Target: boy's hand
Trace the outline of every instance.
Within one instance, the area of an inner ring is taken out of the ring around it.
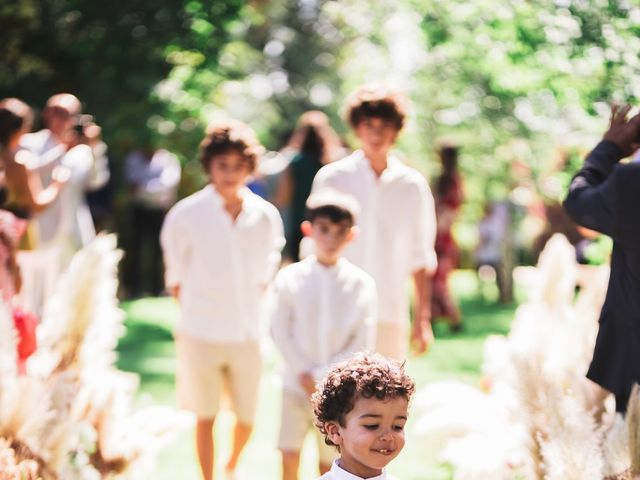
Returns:
[[[413,328],[411,336],[411,349],[415,356],[426,353],[429,349],[434,340],[433,330],[430,322],[423,322],[422,326],[417,325]]]
[[[176,285],[169,288],[170,294],[177,300],[179,300],[180,292],[180,285]]]
[[[311,373],[309,372],[304,372],[299,375],[298,379],[299,383],[304,389],[308,396],[311,396],[316,390],[316,383]]]

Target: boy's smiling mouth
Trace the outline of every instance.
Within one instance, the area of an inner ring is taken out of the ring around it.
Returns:
[[[375,452],[385,455],[388,455],[394,452],[393,451],[392,449],[374,449]]]

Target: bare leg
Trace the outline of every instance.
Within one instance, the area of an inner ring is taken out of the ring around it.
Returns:
[[[300,451],[282,451],[282,480],[297,480],[298,476],[298,472],[300,460]]]
[[[234,429],[233,446],[231,455],[225,468],[226,472],[231,472],[235,470],[240,456],[251,435],[253,426],[249,424],[245,424],[237,421]]]
[[[202,419],[198,418],[196,425],[196,445],[197,453],[203,477],[204,480],[213,480],[214,454],[214,438],[213,429],[215,418],[207,419]]]

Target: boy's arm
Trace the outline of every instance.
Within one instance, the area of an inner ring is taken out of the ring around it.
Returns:
[[[434,200],[426,180],[422,179],[418,184],[418,198],[416,214],[416,228],[414,234],[412,249],[413,253],[413,268],[412,272],[415,294],[415,312],[411,335],[411,344],[416,353],[420,354],[427,351],[434,338],[431,325],[431,288],[432,276],[437,266],[437,259],[435,251],[436,220]]]
[[[180,287],[183,281],[188,260],[190,253],[190,248],[186,231],[181,225],[180,219],[173,209],[168,212],[163,223],[160,235],[160,242],[162,247],[165,266],[165,284],[169,292],[178,299],[180,295]]]
[[[272,301],[270,311],[270,329],[272,338],[287,365],[292,373],[297,377],[301,374],[311,369],[311,363],[302,350],[296,343],[293,331],[294,312],[291,300],[287,294],[285,282],[283,277],[280,273],[276,278],[273,284],[272,295]]]
[[[431,322],[431,308],[430,304],[432,275],[425,267],[413,272],[413,277],[415,292],[415,311],[411,335],[411,345],[415,352],[419,354],[426,352],[434,339]]]
[[[267,272],[267,278],[265,279],[267,283],[271,281],[278,270],[281,262],[281,253],[285,244],[284,229],[283,223],[280,214],[276,208],[272,207],[269,211],[269,220],[271,225],[270,244],[271,250],[269,254]]]

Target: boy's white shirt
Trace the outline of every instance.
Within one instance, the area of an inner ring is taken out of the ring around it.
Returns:
[[[332,365],[347,358],[356,351],[371,351],[375,348],[376,318],[376,295],[374,281],[368,274],[342,257],[335,265],[328,267],[319,263],[314,254],[299,262],[289,265],[278,272],[273,284],[270,314],[272,339],[284,358],[283,385],[286,390],[305,395],[297,379],[301,373],[310,371],[316,381],[320,381]]]
[[[223,199],[211,184],[203,189],[180,201],[168,212],[163,225],[160,238],[165,260],[165,279],[167,287],[180,286],[181,319],[177,327],[178,331],[204,341],[235,344],[259,340],[260,333],[259,326],[263,311],[264,291],[279,266],[281,249],[284,244],[283,227],[277,208],[245,188],[240,191],[243,200],[242,211],[234,222],[224,208]]]
[[[343,469],[339,465],[339,459],[336,459],[333,463],[330,470],[320,477],[318,480],[363,480],[362,478],[350,473]],[[381,474],[375,477],[371,477],[365,480],[393,480],[395,479],[387,474],[386,469],[383,469]]]
[[[358,150],[347,157],[322,167],[314,179],[312,193],[328,187],[354,196],[360,205],[360,213],[357,220],[358,234],[345,251],[344,257],[373,276],[377,286],[379,307],[378,323],[408,323],[409,317],[407,283],[413,272],[425,268],[431,272],[435,271],[437,260],[434,248],[436,229],[436,222],[434,200],[427,182],[418,171],[406,165],[393,155],[389,155],[387,167],[380,177],[376,175],[362,150]]]

